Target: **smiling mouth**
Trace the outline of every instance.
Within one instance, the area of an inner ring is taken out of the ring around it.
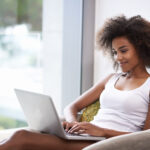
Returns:
[[[126,62],[120,62],[119,65],[122,66],[128,63]]]

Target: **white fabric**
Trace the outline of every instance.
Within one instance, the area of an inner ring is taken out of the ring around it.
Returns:
[[[101,107],[94,119],[94,120],[90,122],[101,127],[115,130],[119,131],[130,132],[134,132],[139,131],[143,128],[146,117],[148,110],[149,99],[150,85],[150,77],[139,87],[133,90],[126,91],[122,91],[115,88],[114,86],[121,74],[116,74],[108,81],[105,87],[105,90],[101,93],[100,97],[100,101]]]
[[[117,136],[101,141],[86,147],[83,149],[81,150],[150,150],[150,130],[145,130],[143,131],[137,132],[129,134],[125,134],[120,136]]]

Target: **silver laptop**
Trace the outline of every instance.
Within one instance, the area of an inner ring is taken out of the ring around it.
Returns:
[[[52,100],[50,96],[45,95],[31,92],[18,89],[15,89],[15,92],[23,110],[29,126],[29,130],[30,129],[34,131],[47,133],[56,135],[57,136],[65,139],[76,140],[92,140],[96,141],[103,140],[106,138],[104,137],[100,137],[90,136],[86,134],[78,135],[71,134],[67,134],[64,129],[59,118],[56,110]]]

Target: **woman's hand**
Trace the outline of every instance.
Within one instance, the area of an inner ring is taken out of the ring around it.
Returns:
[[[74,125],[78,123],[78,122],[75,121],[71,122],[64,121],[63,123],[62,121],[62,124],[66,132],[67,131],[68,132]]]
[[[72,127],[68,132],[71,133],[86,134],[88,134],[94,136],[105,136],[105,134],[104,129],[99,127],[87,122],[81,122],[79,123],[75,123]]]

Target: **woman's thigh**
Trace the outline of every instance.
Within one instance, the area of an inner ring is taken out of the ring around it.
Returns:
[[[54,135],[46,134],[37,133],[24,130],[22,130],[17,132],[9,139],[9,140],[4,143],[4,146],[0,146],[0,150],[4,150],[8,149],[15,150],[51,150],[80,150],[85,147],[89,145],[95,143],[92,141],[84,141],[66,140],[58,137]]]
[[[80,150],[87,146],[88,146],[95,143],[94,141],[82,141],[84,140],[80,141],[76,140],[78,141],[74,140],[69,141],[71,140],[66,140],[67,144],[66,142],[66,148],[67,146],[66,150]]]

